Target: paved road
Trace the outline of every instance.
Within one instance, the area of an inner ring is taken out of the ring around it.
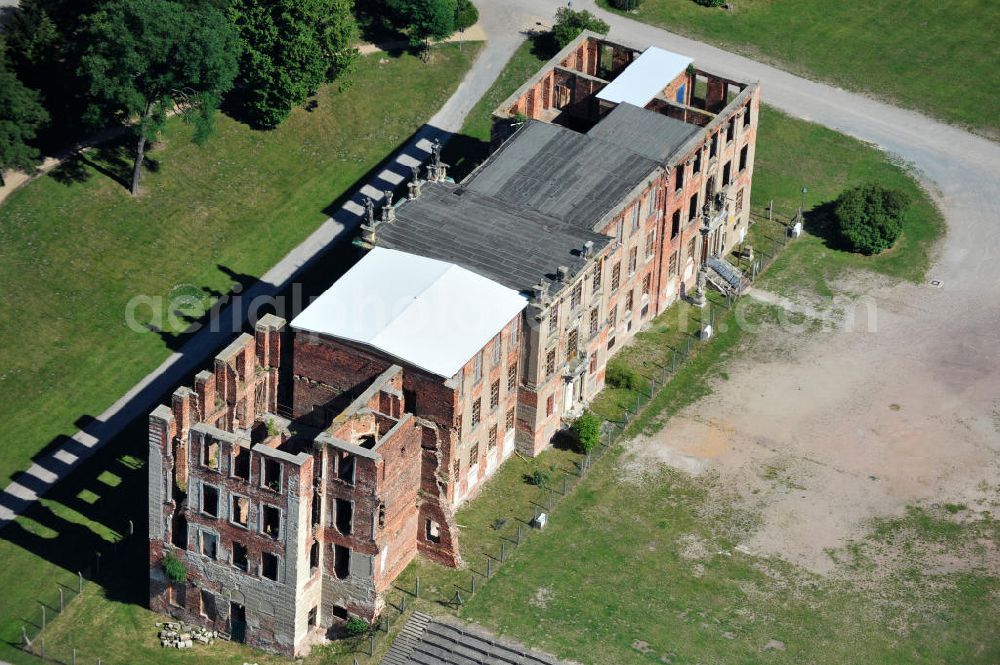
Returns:
[[[654,44],[692,56],[702,67],[738,78],[759,79],[766,102],[796,116],[812,120],[877,144],[916,165],[935,195],[949,222],[949,234],[931,274],[945,283],[945,289],[932,294],[934,304],[913,321],[913,339],[953,337],[960,353],[956,363],[1000,366],[995,341],[1000,319],[994,308],[1000,300],[1000,281],[996,276],[996,257],[1000,257],[1000,228],[994,212],[995,196],[1000,190],[1000,145],[910,112],[851,93],[800,78],[777,69],[659,29],[603,12],[587,0],[578,0],[573,6],[589,8],[612,23],[611,36],[641,45]],[[383,172],[243,296],[246,303],[253,295],[276,292],[308,263],[357,224],[363,194],[379,199],[381,191],[407,177],[410,166],[427,157],[430,142],[458,129],[474,104],[495,79],[522,38],[521,31],[540,25],[547,26],[560,3],[549,0],[479,0],[483,28],[489,42],[455,94]],[[132,419],[147,413],[159,396],[228,341],[224,334],[199,333],[96,420],[96,425],[76,434],[69,445],[33,465],[25,475],[0,494],[0,527],[21,511],[76,464],[114,436]],[[912,349],[916,357],[925,352],[924,346]]]

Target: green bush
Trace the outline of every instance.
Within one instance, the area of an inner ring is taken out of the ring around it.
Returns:
[[[626,11],[637,10],[644,0],[609,0],[610,5],[617,9]]]
[[[345,625],[345,632],[347,636],[352,637],[363,635],[368,632],[370,625],[365,619],[355,616],[351,616],[347,621]]]
[[[547,485],[551,479],[551,473],[541,469],[536,469],[526,478],[527,482],[532,485],[541,487]]]
[[[472,26],[478,22],[479,18],[479,14],[477,9],[473,3],[469,0],[457,0],[454,23],[454,27],[456,31],[460,31]]]
[[[615,388],[634,391],[639,391],[644,388],[645,382],[639,374],[633,369],[619,360],[615,359],[607,364],[606,373],[606,383]]]
[[[586,10],[576,11],[566,7],[561,7],[556,11],[555,20],[552,31],[552,38],[557,48],[561,49],[575,39],[586,29],[602,35],[607,35],[610,29],[610,25]]]
[[[726,2],[726,0],[694,0],[698,4],[707,7],[717,8],[718,7],[722,7]]]
[[[169,580],[174,583],[181,583],[185,581],[187,576],[186,567],[183,562],[171,553],[167,553],[162,562],[162,569]]]
[[[906,209],[910,202],[909,196],[900,191],[886,188],[877,184],[869,183],[845,190],[835,202],[834,212],[840,234],[849,249],[867,255],[877,254],[890,248],[895,243],[902,231],[902,220]]]
[[[600,438],[601,420],[591,412],[587,411],[575,420],[572,426],[572,430],[576,438],[578,447],[582,452],[587,453],[591,451],[598,443]]]

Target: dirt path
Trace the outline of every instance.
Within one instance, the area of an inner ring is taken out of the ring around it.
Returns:
[[[717,379],[713,393],[680,413],[655,435],[638,439],[631,445],[640,459],[663,462],[694,474],[718,472],[721,486],[734,490],[761,521],[742,545],[751,552],[778,556],[817,572],[830,572],[835,564],[827,553],[866,533],[872,517],[901,515],[909,504],[963,503],[974,509],[990,509],[1000,483],[1000,355],[997,345],[980,343],[997,337],[998,311],[988,303],[946,323],[940,319],[950,310],[948,293],[930,287],[901,285],[872,292],[877,306],[877,328],[870,333],[862,316],[853,330],[804,331],[791,324],[772,327],[750,336],[748,347],[727,369],[728,380]]]

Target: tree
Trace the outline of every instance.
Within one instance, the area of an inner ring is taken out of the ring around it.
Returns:
[[[422,46],[426,57],[430,41],[443,39],[451,35],[455,29],[457,0],[388,0],[388,7],[397,18],[398,24],[409,37],[413,46]]]
[[[229,17],[239,32],[242,53],[237,81],[237,104],[250,124],[263,128],[273,128],[285,119],[293,107],[302,103],[307,97],[316,93],[322,83],[336,78],[348,70],[356,59],[357,51],[353,47],[357,31],[350,0],[234,0]]]
[[[461,31],[474,25],[478,22],[479,18],[478,10],[470,0],[457,0],[454,24],[454,30]]]
[[[221,95],[230,88],[237,70],[238,42],[236,32],[222,11],[207,2],[184,2],[176,0],[110,0],[84,19],[82,34],[85,50],[81,58],[80,71],[87,85],[88,106],[87,119],[94,125],[110,122],[132,123],[136,146],[130,190],[134,196],[138,193],[146,143],[156,138],[170,112],[178,111],[195,126],[194,141],[200,142],[207,138]]]
[[[579,449],[583,452],[588,453],[599,443],[600,435],[601,422],[599,418],[591,412],[586,411],[573,422],[572,431],[576,438]]]
[[[33,170],[39,158],[38,150],[29,143],[36,138],[37,131],[48,119],[48,115],[40,102],[38,93],[24,86],[8,67],[2,41],[0,43],[0,186],[4,185],[3,172],[8,169]]]
[[[3,29],[10,67],[27,87],[39,91],[43,104],[50,116],[50,121],[41,134],[41,139],[51,146],[60,146],[69,140],[78,138],[84,107],[82,92],[83,85],[78,73],[81,48],[78,31],[82,16],[92,11],[97,0],[20,0]]]
[[[637,10],[642,3],[643,0],[610,0],[610,4],[614,7],[620,10],[627,11]]]
[[[578,37],[586,29],[605,36],[610,31],[610,26],[605,22],[586,10],[576,11],[566,7],[561,7],[556,11],[555,20],[552,31],[552,36],[557,48],[561,49]]]
[[[909,196],[898,190],[890,189],[874,183],[870,183],[845,190],[836,200],[834,211],[840,233],[847,245],[854,251],[869,255],[877,254],[891,247],[902,233],[902,217],[910,201]]]

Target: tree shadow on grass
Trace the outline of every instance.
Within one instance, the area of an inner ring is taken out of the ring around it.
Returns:
[[[821,239],[827,248],[838,251],[851,251],[839,230],[835,212],[835,202],[829,201],[811,209],[804,213],[804,222],[803,227],[806,232]]]

